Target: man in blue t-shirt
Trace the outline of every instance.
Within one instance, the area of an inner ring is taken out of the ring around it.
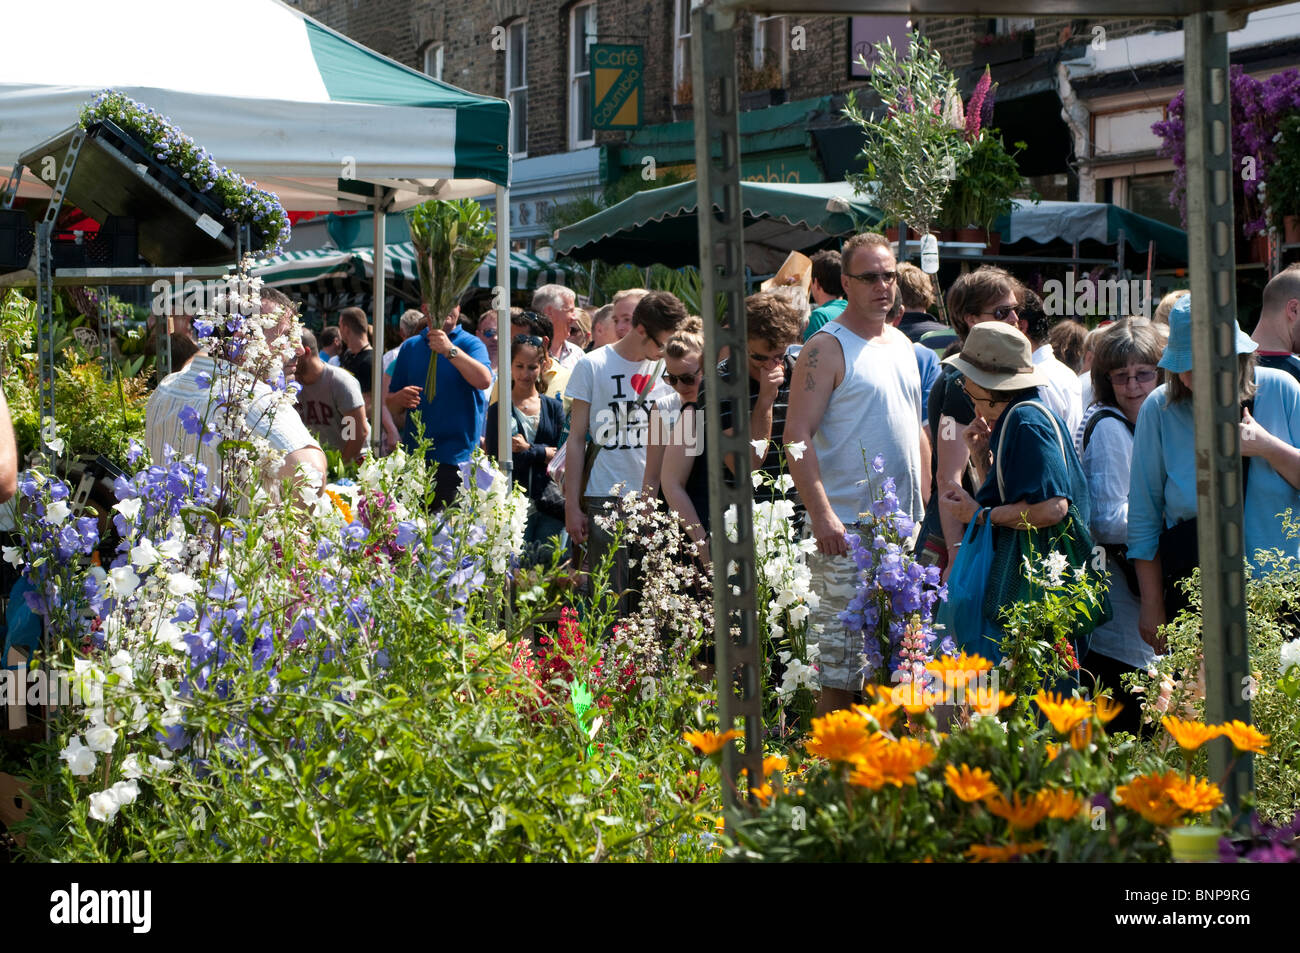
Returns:
[[[1256,353],[1258,365],[1284,371],[1300,381],[1300,360],[1296,353],[1300,348],[1300,263],[1295,263],[1282,270],[1267,283],[1262,296],[1260,317],[1252,338],[1259,346]]]
[[[413,335],[402,344],[392,365],[389,392],[385,398],[388,409],[402,429],[403,444],[410,450],[417,444],[416,413],[425,438],[433,442],[426,453],[427,462],[437,465],[434,507],[439,510],[451,502],[460,483],[458,465],[469,460],[484,431],[487,402],[486,391],[493,383],[486,346],[474,335],[459,326],[459,306],[438,325],[430,315],[428,331]],[[436,393],[427,398],[424,391],[430,360],[437,356]]]
[[[828,322],[837,319],[846,308],[847,302],[841,279],[841,254],[832,250],[824,250],[812,256],[811,280],[809,293],[814,306],[802,338],[806,342]]]

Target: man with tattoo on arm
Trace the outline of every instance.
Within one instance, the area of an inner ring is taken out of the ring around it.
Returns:
[[[842,314],[811,337],[800,354],[794,368],[785,433],[786,444],[802,442],[807,446],[800,460],[791,455],[788,463],[818,548],[808,556],[813,586],[821,600],[809,619],[820,648],[822,690],[818,702],[818,714],[849,707],[863,683],[863,644],[859,633],[849,633],[837,618],[854,595],[857,567],[848,555],[845,532],[856,532],[860,514],[868,509],[875,488],[886,478],[894,479],[900,508],[918,522],[923,508],[921,471],[922,445],[929,445],[921,423],[921,383],[912,344],[904,334],[887,323],[886,316],[894,303],[897,263],[888,241],[880,234],[868,233],[851,237],[842,250],[843,278],[848,304]],[[884,470],[878,473],[863,464],[880,457]]]

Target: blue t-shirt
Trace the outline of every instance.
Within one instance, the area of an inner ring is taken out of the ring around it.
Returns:
[[[1128,552],[1131,559],[1153,559],[1157,555],[1160,534],[1164,529],[1197,515],[1196,458],[1192,399],[1169,404],[1168,385],[1160,385],[1142,404],[1135,433],[1129,497]],[[1290,485],[1266,460],[1257,456],[1252,458],[1244,502],[1243,530],[1248,563],[1259,549],[1279,548],[1287,555],[1300,557],[1300,540],[1288,537],[1279,514],[1289,509],[1300,513],[1300,491]],[[1251,415],[1266,431],[1293,446],[1300,446],[1300,384],[1285,372],[1258,366],[1255,371],[1257,390]]]
[[[1079,511],[1085,530],[1090,520],[1090,499],[1084,472],[1064,422],[1042,403],[1035,390],[1015,399],[995,424],[989,442],[995,463],[975,497],[979,505],[992,507],[1022,501],[1032,504],[1063,496]],[[996,463],[999,446],[1002,454],[1004,493],[999,492]],[[1040,407],[1022,406],[1029,399],[1040,401]],[[1062,439],[1058,444],[1057,432],[1049,415],[1053,418]]]
[[[827,323],[839,317],[848,305],[846,299],[840,298],[830,300],[811,311],[808,325],[805,330],[803,340],[806,342]]]
[[[921,380],[923,423],[928,423],[928,411],[930,393],[941,372],[941,365],[935,352],[930,348],[919,343],[913,343]]]
[[[469,385],[451,361],[439,354],[438,359],[436,393],[432,400],[422,390],[420,404],[408,411],[402,436],[404,445],[411,450],[417,445],[414,414],[419,414],[425,437],[433,442],[427,456],[429,462],[456,464],[468,461],[484,432],[487,403],[486,393]],[[427,334],[422,331],[403,342],[391,367],[390,394],[412,384],[424,388],[432,352],[427,341]],[[450,342],[464,354],[488,367],[489,359],[486,347],[477,337],[458,326],[449,335]]]

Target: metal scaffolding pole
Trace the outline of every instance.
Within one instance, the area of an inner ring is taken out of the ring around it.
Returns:
[[[706,366],[716,366],[721,348],[728,348],[730,372],[728,381],[714,376],[706,393],[706,432],[711,526],[724,527],[727,509],[736,507],[736,541],[719,531],[712,536],[716,654],[721,728],[730,731],[739,717],[744,721],[745,752],[742,758],[730,743],[723,754],[724,796],[733,807],[741,800],[735,784],[742,763],[751,779],[762,779],[762,690],[755,595],[755,555],[750,467],[750,408],[744,296],[745,265],[740,190],[740,155],[735,15],[730,11],[698,6],[692,12],[691,51],[697,169],[699,239]],[[730,403],[733,436],[725,437],[721,424],[722,403]],[[732,453],[736,470],[733,485],[727,486],[724,457]],[[718,295],[725,296],[725,314],[717,314]],[[715,143],[719,146],[719,158],[707,160]]]
[[[1242,26],[1219,14],[1198,14],[1183,18],[1186,41],[1185,83],[1189,267],[1193,325],[1194,407],[1198,505],[1198,536],[1202,591],[1202,629],[1206,679],[1205,718],[1211,724],[1234,718],[1250,723],[1249,660],[1246,619],[1239,386],[1234,327],[1236,315],[1233,193],[1229,83],[1228,30]],[[1252,758],[1243,754],[1224,784],[1225,799],[1235,810],[1252,786]],[[1224,777],[1230,750],[1220,745],[1209,747],[1209,777]]]

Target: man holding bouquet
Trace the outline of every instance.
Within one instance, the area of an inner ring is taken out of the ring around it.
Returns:
[[[402,431],[403,444],[410,450],[417,445],[420,432],[432,443],[425,454],[429,464],[436,464],[434,510],[441,510],[451,502],[460,483],[459,464],[469,461],[484,432],[487,403],[486,393],[492,382],[488,353],[482,341],[459,325],[459,305],[440,322],[434,320],[426,305],[422,308],[430,320],[427,332],[409,337],[400,347],[392,365],[390,387],[384,401]],[[436,360],[436,386],[426,393],[431,363]]]

